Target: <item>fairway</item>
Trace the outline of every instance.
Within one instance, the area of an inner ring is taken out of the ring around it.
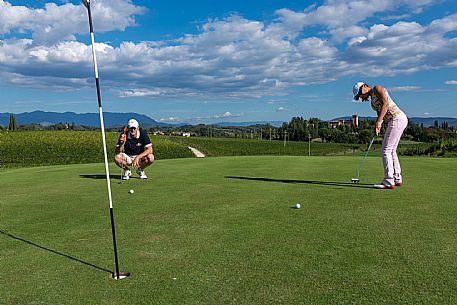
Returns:
[[[11,169],[0,170],[2,193],[0,200],[0,265],[2,269],[0,280],[0,304],[321,304],[457,304],[457,218],[455,170],[457,159],[417,158],[401,157],[405,186],[391,190],[375,190],[370,185],[382,181],[382,162],[380,157],[368,157],[361,172],[359,184],[351,184],[361,160],[361,156],[309,157],[281,156],[161,159],[147,170],[148,180],[134,178],[120,182],[118,168],[111,164],[111,179],[120,269],[132,273],[129,278],[119,281],[109,279],[114,266],[109,210],[103,163]],[[292,208],[297,203],[301,203],[301,209]]]

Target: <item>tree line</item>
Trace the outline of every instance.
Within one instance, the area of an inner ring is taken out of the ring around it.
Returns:
[[[343,143],[368,143],[373,135],[375,124],[375,120],[371,120],[367,119],[359,121],[357,125],[349,121],[342,122],[336,125],[326,121],[322,121],[317,118],[311,118],[307,120],[302,117],[293,117],[290,122],[285,122],[279,129],[279,135],[285,137],[293,141],[298,141],[311,140],[319,138],[322,142]],[[433,127],[427,127],[422,124],[418,125],[410,120],[403,134],[404,139],[420,142],[435,142],[444,139],[454,139],[457,135],[455,127],[450,125],[444,120],[440,127],[436,120]],[[380,132],[385,133],[385,124]]]
[[[178,126],[152,127],[148,128],[148,132],[169,135],[181,134],[185,132],[193,136],[208,137],[222,137],[256,139],[288,141],[317,141],[333,143],[361,144],[369,142],[372,137],[375,124],[375,120],[360,120],[357,125],[348,121],[341,122],[337,124],[316,118],[305,119],[302,117],[294,117],[288,122],[284,122],[282,126],[276,127],[270,124],[260,124],[248,126],[231,126],[209,125],[203,124]],[[443,121],[440,126],[436,120],[433,126],[418,125],[410,121],[403,135],[404,139],[420,142],[437,142],[443,140],[452,140],[457,138],[456,128]],[[44,126],[37,124],[18,125],[13,114],[10,114],[9,124],[6,128],[0,125],[0,130],[18,131],[23,130],[74,130],[78,131],[93,130],[99,130],[99,127],[87,126],[78,125],[74,123],[60,123]],[[110,127],[106,131],[121,131],[123,127]]]
[[[203,124],[195,125],[150,128],[150,132],[160,132],[166,134],[179,134],[183,132],[187,132],[194,136],[207,137],[224,137],[289,141],[317,141],[333,143],[361,144],[367,143],[371,140],[375,126],[375,120],[363,120],[359,121],[357,126],[347,121],[338,125],[315,118],[304,119],[303,117],[294,117],[288,122],[284,122],[281,127],[276,127],[269,124],[261,124],[249,126],[230,126],[208,125]],[[457,135],[455,127],[449,126],[445,121],[439,127],[437,121],[432,128],[416,124],[410,121],[403,135],[403,139],[421,142],[436,142],[442,139],[454,139]],[[386,131],[384,126],[382,132]]]

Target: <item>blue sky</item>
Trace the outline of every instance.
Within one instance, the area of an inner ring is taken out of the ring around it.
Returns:
[[[354,114],[374,115],[368,103],[357,103],[352,100],[351,87],[357,81],[364,81],[371,85],[379,84],[387,88],[396,102],[410,117],[457,116],[457,8],[455,0],[328,0],[324,1],[246,0],[215,1],[211,0],[182,1],[168,0],[92,0],[97,55],[102,93],[102,104],[105,112],[137,112],[167,123],[196,123],[262,121],[288,121],[292,116],[315,117],[327,119]],[[20,113],[36,110],[85,113],[99,111],[96,98],[86,10],[79,1],[0,0],[0,112]]]

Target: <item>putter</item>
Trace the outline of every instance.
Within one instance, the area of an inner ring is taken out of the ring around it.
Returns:
[[[121,155],[122,159],[122,164],[120,176],[120,180],[119,184],[120,183],[122,182],[122,178],[124,169],[124,154],[125,140],[122,144],[122,151]],[[126,133],[126,127],[124,127],[123,130],[123,134],[125,137]]]
[[[371,140],[367,149],[360,165],[357,172],[357,176],[356,178],[352,178],[351,181],[353,183],[359,183],[360,180],[359,177],[360,172],[366,158],[370,150],[375,138],[375,135],[374,135]]]

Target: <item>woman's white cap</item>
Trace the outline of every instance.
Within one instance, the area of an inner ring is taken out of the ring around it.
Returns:
[[[133,119],[130,119],[128,123],[128,128],[130,128],[135,127],[133,128],[138,128],[139,124],[137,120]]]
[[[353,86],[353,91],[355,101],[356,100],[360,99],[357,96],[359,92],[361,86],[365,84],[364,82],[358,82]]]

